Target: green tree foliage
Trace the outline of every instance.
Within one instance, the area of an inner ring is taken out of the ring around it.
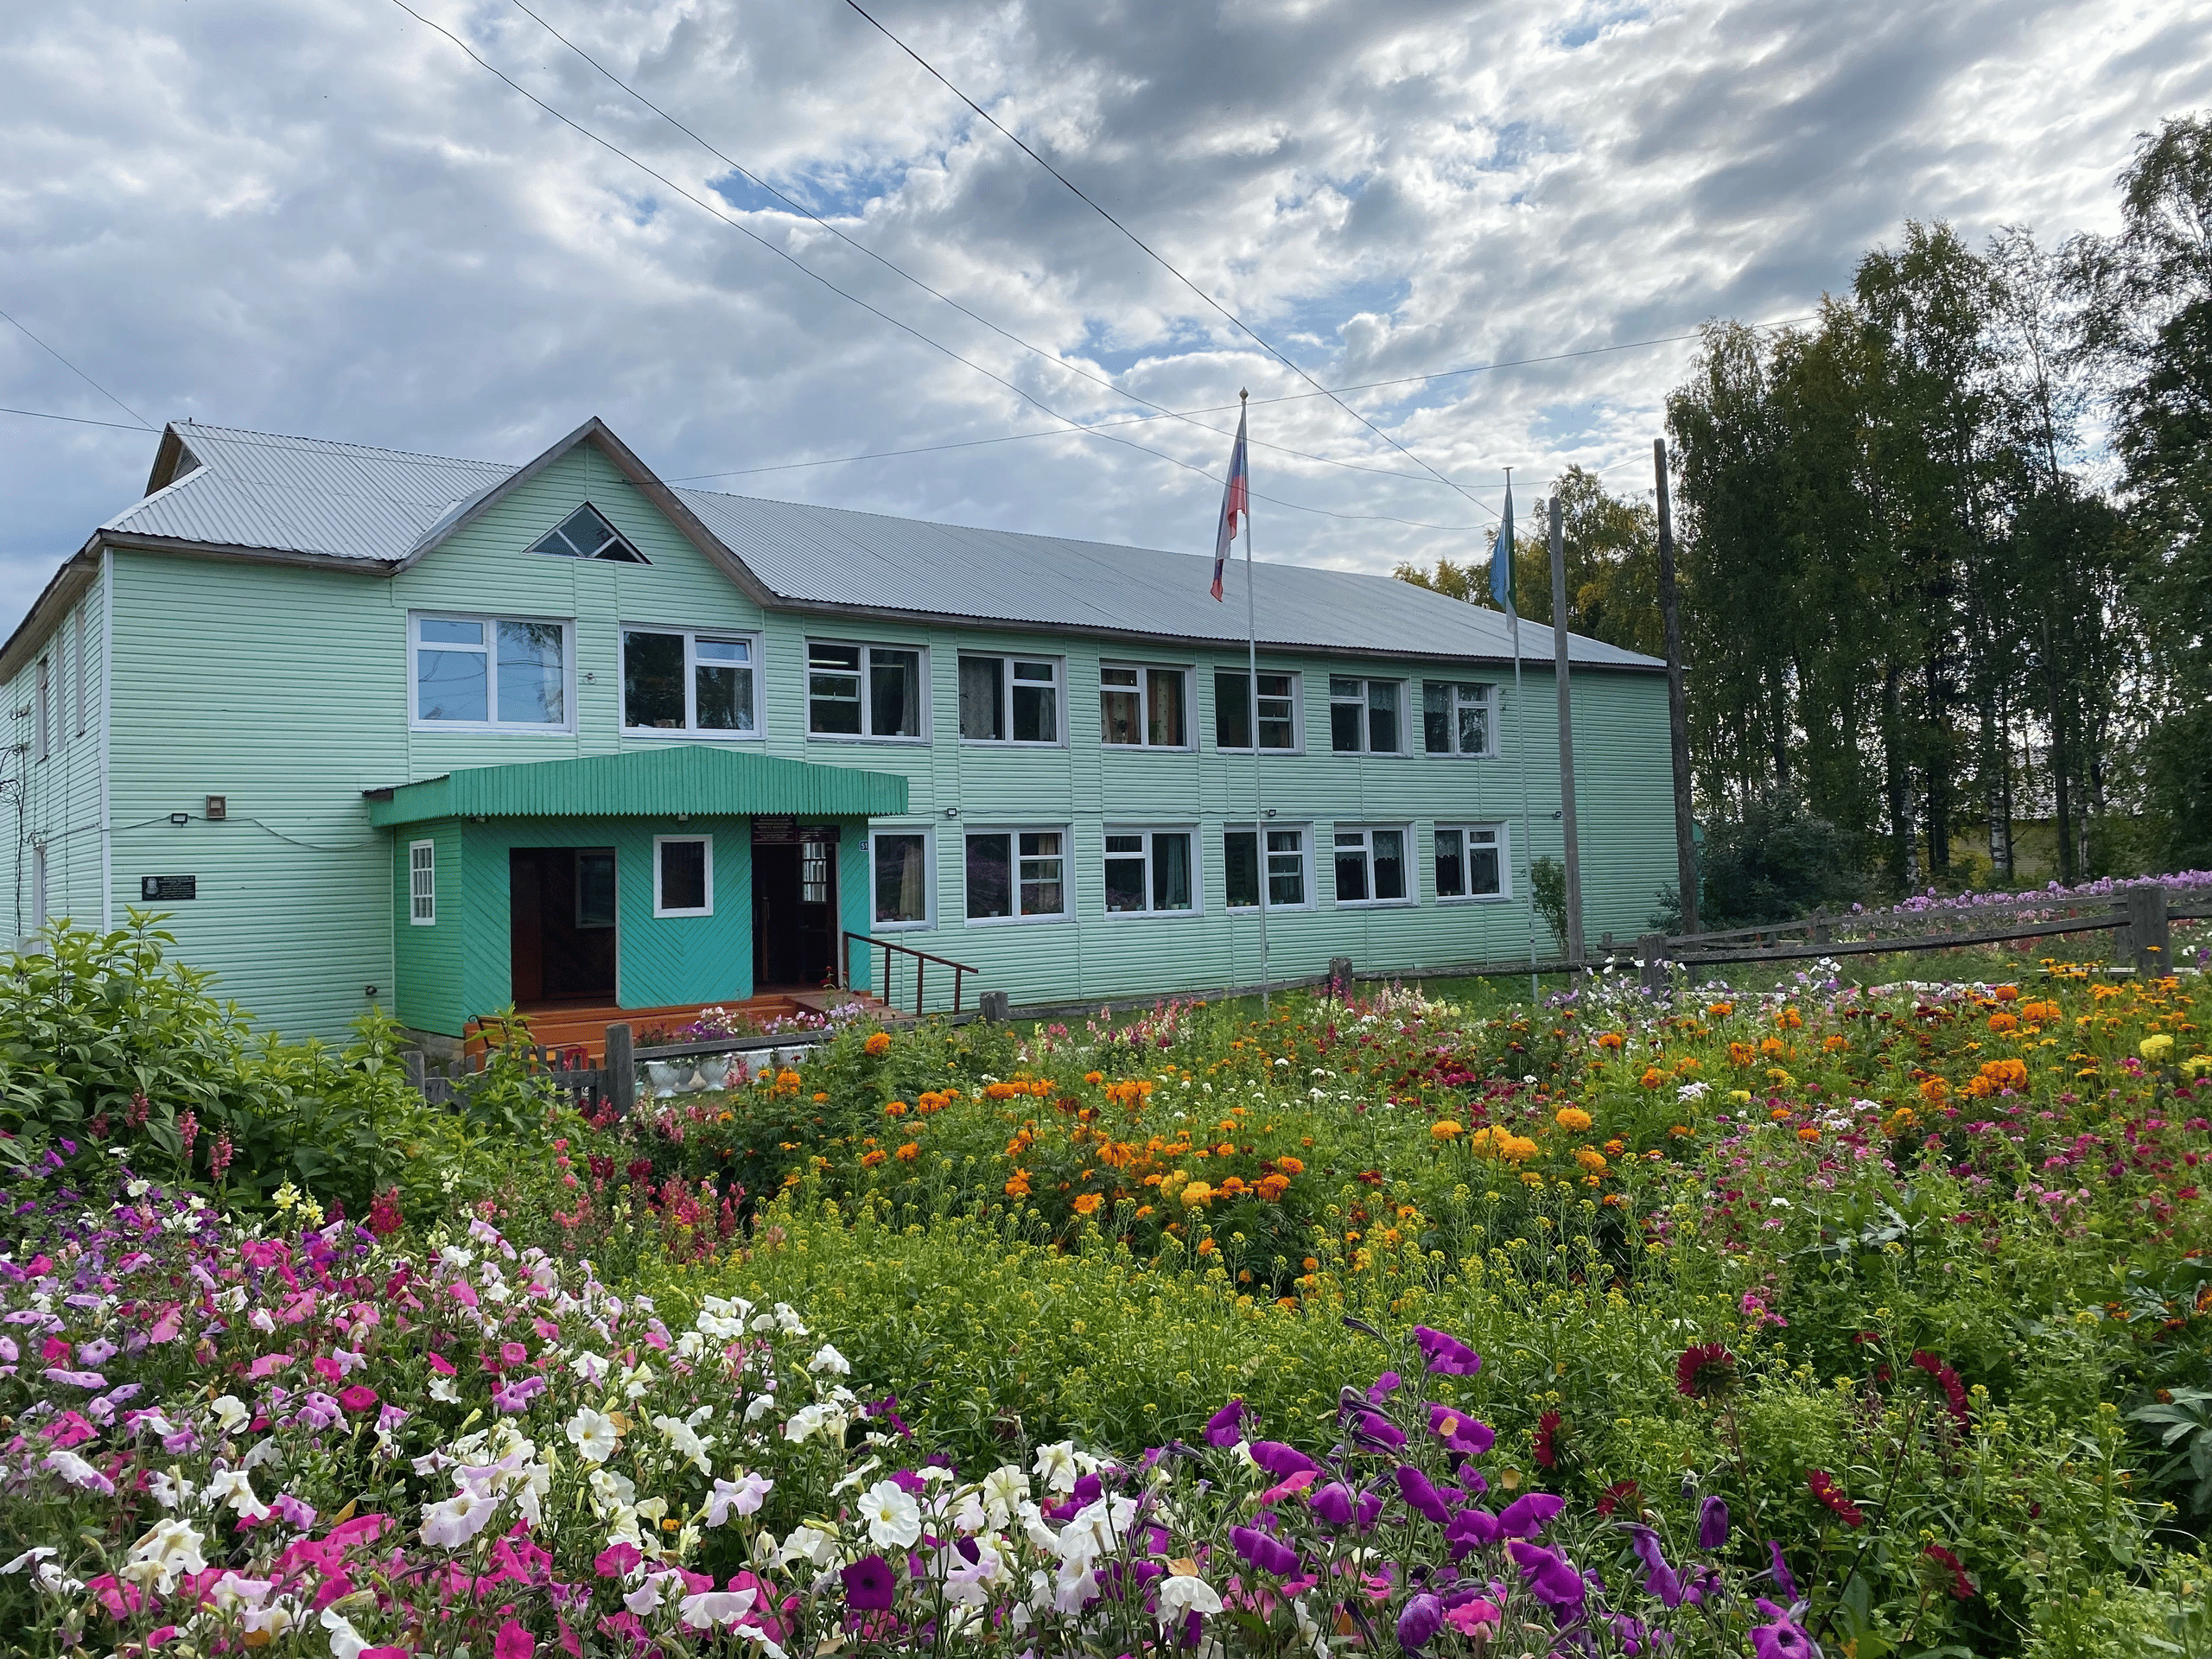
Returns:
[[[1704,813],[1720,824],[1752,823],[1762,802],[1788,798],[1834,831],[1845,869],[1877,869],[1891,891],[1964,878],[1953,866],[1953,837],[1986,825],[1994,874],[2013,875],[2013,819],[2049,810],[2064,823],[2059,874],[2085,874],[2088,824],[2120,791],[2129,748],[2126,664],[2135,620],[2120,575],[2120,520],[2067,468],[2081,388],[2066,372],[2065,344],[2075,327],[2055,262],[2024,232],[2008,229],[1978,253],[1943,225],[1908,224],[1897,246],[1872,251],[1811,327],[1764,334],[1731,323],[1710,327],[1694,374],[1669,400],[1680,483],[1686,653],[1690,668],[1693,758]]]
[[[2145,748],[2147,793],[2165,820],[2167,858],[2193,864],[2212,863],[2212,117],[2175,118],[2144,138],[2121,181],[2121,230],[2113,238],[2082,238],[2069,248],[2064,286],[2082,304],[2076,355],[2107,376],[2134,559],[2127,576],[2145,620],[2150,652],[2145,692],[2152,726]]]
[[[1652,504],[1609,495],[1597,474],[1573,466],[1552,486],[1562,511],[1562,552],[1568,594],[1568,632],[1656,656],[1664,649],[1657,594],[1656,518]],[[1516,524],[1514,563],[1515,600],[1521,616],[1548,626],[1553,617],[1548,509],[1538,505]],[[1393,573],[1397,578],[1466,602],[1491,608],[1488,555],[1464,564],[1440,558],[1433,569],[1401,563]]]
[[[1708,826],[1700,856],[1700,913],[1702,925],[1715,929],[1738,928],[1846,906],[1864,897],[1851,838],[1834,824],[1809,811],[1794,791],[1777,790],[1748,803],[1739,817]]]

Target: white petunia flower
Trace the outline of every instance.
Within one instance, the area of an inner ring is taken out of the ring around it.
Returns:
[[[710,1592],[685,1595],[678,1604],[680,1622],[689,1629],[704,1630],[718,1625],[734,1624],[750,1610],[757,1598],[757,1592],[749,1588],[738,1591]]]
[[[603,1464],[613,1455],[619,1441],[619,1430],[613,1417],[587,1406],[580,1406],[565,1426],[565,1433],[583,1459],[594,1464]]]
[[[840,1376],[850,1375],[851,1365],[833,1345],[825,1343],[814,1355],[808,1363],[808,1368],[810,1372],[833,1374]]]
[[[894,1482],[887,1480],[875,1484],[863,1494],[855,1510],[860,1519],[867,1524],[872,1541],[879,1547],[909,1548],[919,1539],[921,1529],[919,1508],[912,1496]]]
[[[486,1525],[498,1506],[496,1499],[464,1491],[424,1509],[422,1535],[424,1543],[456,1549],[468,1543]]]
[[[702,1475],[709,1473],[711,1466],[708,1453],[712,1440],[699,1437],[690,1426],[681,1420],[667,1415],[658,1415],[652,1419],[653,1425],[678,1454],[689,1459]]]
[[[211,1402],[210,1409],[226,1433],[235,1433],[251,1421],[251,1410],[234,1395],[226,1393]]]
[[[1171,1625],[1194,1611],[1205,1618],[1220,1613],[1224,1606],[1217,1592],[1202,1580],[1192,1576],[1177,1575],[1160,1580],[1157,1590],[1159,1622],[1164,1626]]]
[[[708,1501],[708,1525],[717,1529],[725,1524],[731,1513],[743,1517],[757,1513],[775,1483],[749,1471],[735,1482],[717,1478]]]
[[[837,1541],[834,1535],[803,1522],[786,1537],[779,1553],[779,1564],[788,1567],[803,1561],[818,1569],[826,1569],[835,1564],[838,1557]]]
[[[1039,1447],[1036,1452],[1033,1467],[1036,1474],[1045,1480],[1048,1491],[1060,1494],[1071,1492],[1079,1475],[1072,1442],[1062,1441]]]
[[[203,1536],[186,1521],[172,1518],[162,1520],[134,1545],[119,1576],[162,1596],[170,1593],[181,1575],[205,1571],[207,1564],[201,1550]]]
[[[210,1503],[227,1503],[244,1519],[257,1521],[265,1518],[270,1513],[268,1506],[260,1502],[252,1489],[249,1473],[242,1469],[219,1471],[212,1477],[205,1491]]]

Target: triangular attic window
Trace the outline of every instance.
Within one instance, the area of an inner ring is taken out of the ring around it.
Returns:
[[[528,550],[572,557],[605,560],[643,564],[648,563],[595,509],[587,503],[578,507],[563,523],[531,546]]]

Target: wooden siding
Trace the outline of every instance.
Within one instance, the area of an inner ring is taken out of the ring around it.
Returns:
[[[466,920],[467,866],[462,825],[448,823],[410,827],[392,836],[391,886],[395,970],[389,1003],[402,1023],[416,1030],[459,1036],[467,1009],[461,939]],[[416,925],[411,920],[410,849],[413,843],[425,839],[435,843],[435,923]]]
[[[915,948],[974,964],[1018,1002],[1204,990],[1257,979],[1257,917],[1226,912],[1220,837],[1250,814],[1255,760],[1214,749],[1212,669],[1243,667],[1239,650],[1109,647],[1008,629],[865,624],[756,608],[603,460],[581,448],[546,469],[397,578],[137,553],[115,554],[114,899],[134,901],[141,874],[200,874],[202,899],[172,909],[186,957],[218,970],[223,989],[290,1034],[334,1034],[364,1006],[366,984],[390,998],[404,927],[404,868],[390,844],[411,832],[375,829],[362,790],[404,785],[461,768],[628,752],[685,740],[620,733],[620,632],[623,624],[741,629],[760,633],[762,739],[696,740],[745,753],[905,776],[910,796],[900,821],[934,831],[936,925],[894,936]],[[1548,665],[1529,669],[1517,704],[1510,676],[1440,664],[1436,677],[1502,682],[1501,760],[1331,754],[1325,656],[1268,652],[1261,669],[1300,674],[1305,753],[1263,758],[1266,804],[1308,834],[1311,909],[1271,915],[1271,957],[1278,974],[1319,973],[1332,955],[1377,969],[1519,957],[1529,948],[1527,855],[1559,850],[1554,693]],[[1639,932],[1673,867],[1663,678],[1588,669],[1574,680],[1586,914],[1590,934]],[[407,616],[412,609],[575,619],[574,729],[539,733],[411,730],[408,721]],[[918,646],[927,652],[931,742],[811,741],[805,733],[804,652],[810,637]],[[963,831],[993,825],[1067,828],[1074,917],[1065,922],[971,925],[964,920]],[[962,743],[957,734],[957,658],[963,649],[1063,658],[1062,747],[1027,750]],[[1195,829],[1200,911],[1186,917],[1107,917],[1102,898],[1103,836],[1108,824]],[[1100,659],[1192,668],[1192,750],[1122,752],[1099,741]],[[1400,909],[1338,908],[1328,842],[1338,823],[1406,826],[1419,902]],[[1427,836],[1438,821],[1509,823],[1515,892],[1506,901],[1437,904]],[[465,1013],[505,1000],[507,931],[486,913],[473,836],[461,854],[473,936],[461,981]],[[523,550],[588,498],[652,562],[643,566],[552,558]],[[685,953],[637,958],[626,947],[624,1001],[670,1003],[749,991],[750,950],[737,951],[748,982],[720,990],[674,982]],[[867,931],[868,868],[857,830],[839,860],[846,925]],[[717,833],[717,890],[737,881],[728,918],[750,912],[741,836]],[[1407,739],[1417,744],[1420,668],[1405,670]],[[210,826],[196,817],[205,793],[228,794],[232,821]],[[592,844],[631,845],[602,825],[579,835]],[[1522,826],[1520,755],[1526,748],[1529,824]],[[644,861],[624,856],[625,901]],[[441,846],[441,928],[449,906]],[[505,899],[504,854],[492,887]]]
[[[101,746],[105,706],[102,694],[104,590],[96,582],[62,617],[40,651],[6,686],[3,715],[10,753],[0,759],[0,775],[22,780],[22,807],[17,836],[13,836],[6,866],[12,900],[0,938],[29,933],[33,925],[34,848],[43,844],[47,855],[47,895],[48,917],[95,928],[103,926]],[[48,751],[42,759],[37,747],[37,705],[41,662],[48,667],[51,707]]]

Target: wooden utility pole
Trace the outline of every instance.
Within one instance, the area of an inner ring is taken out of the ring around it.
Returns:
[[[1668,679],[1669,733],[1672,754],[1675,819],[1682,932],[1691,935],[1700,931],[1698,874],[1695,853],[1687,720],[1687,712],[1675,553],[1671,524],[1667,446],[1663,437],[1654,440],[1660,570],[1659,577]]]
[[[1566,957],[1570,967],[1581,968],[1585,960],[1571,719],[1570,664],[1561,502],[1555,493],[1550,500],[1549,529],[1558,714],[1558,741],[1565,866],[1567,920]]]

